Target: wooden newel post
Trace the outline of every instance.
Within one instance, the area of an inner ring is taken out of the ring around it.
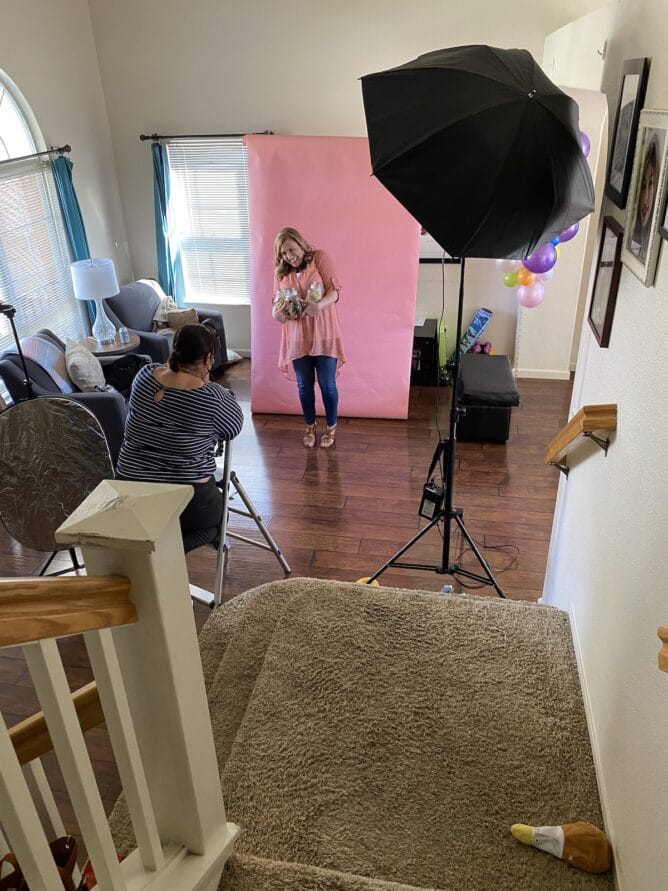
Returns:
[[[130,595],[137,609],[138,623],[111,630],[127,693],[129,708],[144,766],[160,840],[183,844],[192,854],[216,855],[210,847],[220,848],[221,870],[239,828],[226,820],[204,683],[178,517],[193,494],[190,486],[103,481],[57,531],[57,540],[82,548],[88,575],[126,575],[131,581]],[[100,697],[105,707],[104,689],[100,686]]]
[[[658,664],[661,671],[668,672],[668,626],[660,626],[657,633],[662,642],[662,647],[658,655]]]

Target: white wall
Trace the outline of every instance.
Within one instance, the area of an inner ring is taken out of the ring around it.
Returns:
[[[646,288],[626,269],[622,272],[609,349],[601,349],[583,321],[571,414],[585,404],[618,403],[618,429],[606,458],[596,446],[584,443],[569,476],[560,483],[545,589],[545,600],[570,611],[588,705],[608,830],[614,847],[622,891],[655,891],[665,884],[665,865],[668,859],[668,677],[657,670],[657,626],[668,621],[667,581],[668,577],[668,489],[663,451],[668,435],[668,398],[665,383],[668,373],[668,254],[663,244],[654,287]],[[652,57],[646,107],[668,109],[668,62],[664,36],[668,28],[668,6],[664,0],[623,0],[614,24],[603,80],[613,121],[623,58]],[[624,220],[625,214],[605,200],[603,210]]]
[[[16,84],[33,111],[47,146],[71,144],[74,182],[85,222],[92,255],[114,258],[120,280],[131,278],[131,271],[110,133],[87,2],[82,0],[5,0],[2,4],[0,31],[0,67]]]
[[[593,212],[580,222],[576,236],[561,246],[559,259],[554,268],[554,277],[545,283],[545,299],[540,306],[529,309],[519,308],[514,369],[517,376],[523,378],[569,379],[573,366],[573,342],[579,343],[579,334],[597,236],[597,229],[605,176],[607,150],[608,116],[605,95],[597,91],[563,88],[578,103],[580,128],[590,139],[591,149],[587,159],[596,190],[596,204]]]
[[[512,13],[496,0],[474,0],[456,5],[438,0],[345,0],[330,4],[299,0],[247,0],[237,3],[222,3],[218,0],[113,0],[89,0],[121,186],[121,193],[135,273],[140,276],[156,274],[152,192],[152,171],[149,144],[139,142],[139,133],[230,133],[269,129],[281,134],[360,135],[366,134],[359,79],[362,75],[402,63],[424,52],[460,43],[489,43],[501,46],[523,46],[540,59],[545,35],[573,17],[582,0],[555,3],[551,0],[515,0]],[[477,288],[467,287],[467,315],[481,303],[497,311],[488,333],[499,352],[512,352],[515,308],[493,265],[471,262],[471,280]],[[229,346],[244,350],[251,346],[247,307],[225,308]],[[417,312],[430,316],[440,313],[440,283],[431,281],[431,271],[421,270]],[[448,295],[451,306],[456,300],[456,293]],[[599,5],[589,0],[587,8]]]
[[[546,74],[556,83],[563,86],[600,91],[604,72],[608,41],[622,0],[613,0],[604,6],[579,19],[575,22],[570,22],[547,36],[544,46],[542,67]]]

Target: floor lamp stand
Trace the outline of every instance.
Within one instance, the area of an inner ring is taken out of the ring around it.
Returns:
[[[8,318],[14,339],[16,348],[24,374],[24,384],[27,394],[27,398],[32,399],[36,398],[28,372],[27,367],[15,324],[14,319],[16,311],[13,305],[0,302],[0,314]]]

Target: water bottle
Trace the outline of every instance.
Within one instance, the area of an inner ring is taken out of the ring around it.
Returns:
[[[127,327],[121,327],[118,331],[119,340],[121,344],[128,344],[130,341],[130,336]]]

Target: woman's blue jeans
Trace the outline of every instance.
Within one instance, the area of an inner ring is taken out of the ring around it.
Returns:
[[[315,394],[315,377],[316,373],[325,411],[327,425],[331,427],[337,423],[338,393],[335,379],[337,363],[336,358],[328,356],[304,356],[292,361],[293,366],[297,380],[299,396],[306,424],[311,425],[315,423],[316,417]]]

